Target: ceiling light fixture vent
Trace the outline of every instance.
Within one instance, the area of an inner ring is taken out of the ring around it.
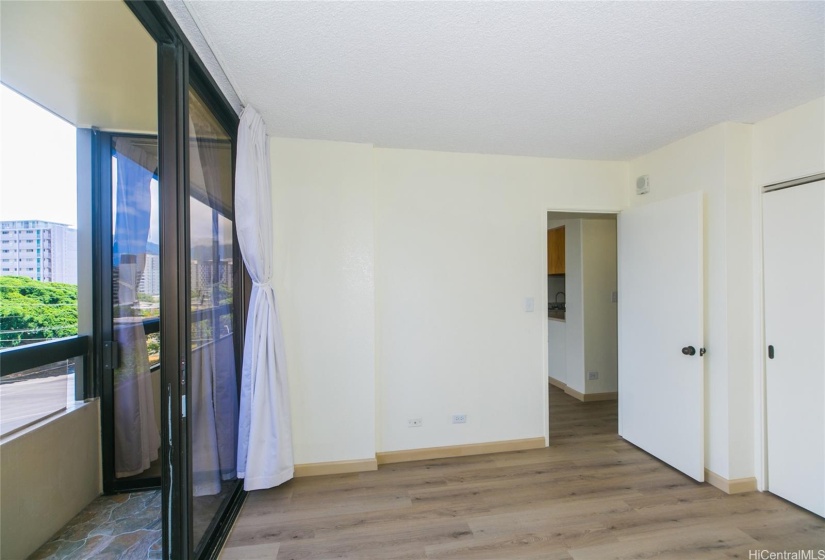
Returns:
[[[649,193],[650,189],[649,175],[642,175],[637,178],[636,183],[636,195],[643,195]]]

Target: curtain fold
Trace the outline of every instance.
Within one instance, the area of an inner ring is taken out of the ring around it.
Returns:
[[[294,467],[288,387],[283,337],[272,280],[273,274],[273,234],[269,158],[265,124],[253,107],[247,106],[241,114],[238,136],[235,194],[235,210],[237,234],[244,262],[253,281],[243,354],[238,442],[238,477],[244,479],[244,487],[247,491],[277,486],[293,477]]]

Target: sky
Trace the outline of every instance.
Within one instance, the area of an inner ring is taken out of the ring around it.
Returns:
[[[4,85],[0,85],[0,220],[38,219],[66,224],[75,227],[77,223],[76,160],[76,130],[72,125],[16,93]]]
[[[77,226],[76,143],[76,130],[74,126],[0,83],[0,220],[42,220]],[[192,203],[191,235],[193,244],[211,243],[212,229],[212,211],[203,205]],[[150,185],[152,198],[149,242],[159,243],[158,184],[154,179]],[[221,226],[222,242],[231,243],[231,229]],[[113,161],[113,180],[116,181],[116,166]]]

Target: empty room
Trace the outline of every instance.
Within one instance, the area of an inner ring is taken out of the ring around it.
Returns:
[[[608,2],[115,0],[48,2],[0,0],[0,91],[3,109],[0,200],[0,554],[1,558],[396,559],[824,558],[825,539],[825,2]]]

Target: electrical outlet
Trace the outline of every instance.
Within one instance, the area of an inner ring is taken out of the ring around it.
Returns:
[[[452,416],[452,423],[455,424],[459,424],[466,423],[467,421],[467,415],[465,414],[456,414]]]
[[[611,303],[617,303],[618,301],[618,293],[617,291],[613,291],[611,294]]]
[[[417,418],[413,419],[409,419],[408,422],[408,427],[421,427],[423,423],[423,419],[421,418]]]
[[[599,373],[597,372],[589,372],[588,375],[588,380],[598,380],[599,378]]]

